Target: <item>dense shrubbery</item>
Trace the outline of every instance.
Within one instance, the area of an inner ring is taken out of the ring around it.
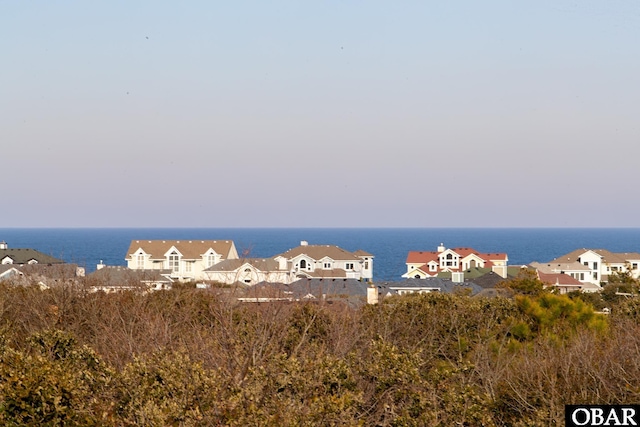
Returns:
[[[561,424],[565,403],[636,403],[640,397],[640,305],[633,300],[621,301],[609,317],[598,314],[582,300],[531,291],[515,298],[482,299],[459,295],[430,294],[388,298],[378,305],[355,309],[338,303],[321,305],[286,303],[238,305],[223,294],[186,288],[143,295],[130,292],[105,295],[66,288],[46,290],[0,285],[0,423],[7,425],[182,425],[284,425],[521,426]]]

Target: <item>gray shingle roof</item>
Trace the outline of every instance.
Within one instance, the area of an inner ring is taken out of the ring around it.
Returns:
[[[244,258],[242,259],[230,259],[224,260],[206,269],[205,271],[215,272],[218,271],[223,272],[234,271],[246,264],[248,264],[254,267],[258,270],[262,272],[278,271],[279,263],[271,258]]]
[[[62,264],[64,261],[45,254],[33,249],[23,248],[17,248],[13,249],[9,248],[10,249],[0,249],[0,260],[1,260],[7,257],[11,258],[14,264],[27,264],[29,261],[34,260],[41,264]]]
[[[106,266],[86,276],[89,281],[96,281],[103,286],[115,286],[138,285],[149,283],[172,283],[172,280],[164,275],[171,274],[171,270],[135,270],[120,266]]]

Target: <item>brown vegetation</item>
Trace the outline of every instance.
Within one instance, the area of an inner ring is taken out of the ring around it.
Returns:
[[[4,425],[180,425],[280,425],[526,426],[562,424],[565,403],[634,403],[640,400],[640,305],[633,300],[620,301],[609,316],[597,314],[582,300],[544,293],[507,298],[482,299],[461,295],[416,295],[388,298],[378,305],[356,309],[340,304],[287,303],[237,304],[223,292],[184,288],[145,294],[130,291],[108,294],[69,287],[46,289],[0,285],[0,422]]]

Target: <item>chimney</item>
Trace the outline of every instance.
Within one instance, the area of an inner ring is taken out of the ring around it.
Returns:
[[[508,275],[507,267],[506,265],[502,265],[498,266],[493,264],[492,269],[493,272],[501,277],[506,279]]]
[[[437,252],[440,253],[444,252],[446,248],[445,247],[443,243],[440,243],[440,244],[437,249]]]
[[[367,288],[367,303],[370,304],[377,304],[379,296],[378,295],[378,291],[377,287],[372,284]]]
[[[0,250],[4,250],[8,249],[8,245],[7,244],[4,240],[0,242]]]
[[[304,240],[300,242],[300,245],[303,246],[308,246],[308,242]]]
[[[102,261],[101,259],[99,264],[97,264],[97,268],[95,269],[99,270],[105,267],[104,263],[103,265],[103,259]]]

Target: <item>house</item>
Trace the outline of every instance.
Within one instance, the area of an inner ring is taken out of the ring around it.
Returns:
[[[227,284],[241,283],[247,285],[254,285],[261,282],[289,284],[299,279],[349,279],[371,281],[373,277],[373,255],[363,250],[351,252],[333,245],[310,245],[303,240],[299,246],[271,258],[254,258],[232,259],[225,260],[208,267],[203,273],[206,280]]]
[[[575,278],[584,283],[590,283],[597,285],[608,282],[608,276],[613,273],[622,272],[628,272],[635,278],[640,277],[640,253],[614,253],[604,249],[591,249],[581,248],[573,251],[567,254],[560,256],[546,264],[552,268],[554,273],[562,273],[567,274]],[[535,263],[537,266],[541,263]]]
[[[436,251],[409,251],[406,261],[407,271],[402,277],[407,278],[423,279],[438,276],[441,272],[459,273],[478,268],[489,268],[503,278],[507,278],[507,266],[508,258],[506,253],[483,253],[467,247],[448,249],[441,243],[438,247]]]
[[[238,255],[233,241],[229,240],[133,240],[130,245],[125,259],[129,269],[140,270],[170,270],[170,278],[182,281],[205,280],[204,270],[222,261],[230,259],[238,259]]]
[[[98,264],[97,270],[86,276],[85,282],[88,286],[88,290],[92,292],[101,291],[108,293],[129,290],[142,292],[171,289],[173,282],[170,270],[135,270],[120,266],[106,266],[102,264]]]
[[[373,287],[379,289],[370,282],[354,279],[301,278],[288,284],[282,283],[259,283],[250,288],[245,288],[243,294],[238,300],[242,302],[302,302],[329,303],[340,302],[355,307],[364,305],[367,301],[369,289]]]
[[[538,279],[545,284],[545,287],[553,287],[561,294],[565,294],[569,292],[579,291],[584,292],[595,292],[600,290],[600,286],[589,283],[584,283],[569,275],[562,273],[544,273],[539,270],[538,269],[537,274]]]
[[[373,255],[363,250],[351,252],[334,245],[310,245],[305,241],[301,241],[300,245],[274,257],[279,266],[278,270],[291,272],[291,280],[308,278],[339,279],[353,279],[367,281],[373,281]]]
[[[411,278],[398,282],[386,282],[376,283],[387,292],[382,296],[430,293],[444,293],[469,292],[472,296],[482,291],[482,288],[473,282],[459,282],[448,279],[436,278],[428,277],[430,278],[420,279]]]
[[[0,265],[0,281],[5,281],[13,285],[36,285],[43,289],[66,285],[76,285],[80,277],[84,276],[84,268],[79,267],[75,264],[63,264],[27,264],[15,266],[11,264],[6,264]]]
[[[0,264],[0,282],[7,281],[11,281],[16,278],[21,276],[22,274],[17,268],[9,264]]]
[[[292,273],[288,267],[281,269],[282,264],[272,258],[263,259],[257,258],[245,258],[243,259],[228,259],[220,262],[204,270],[203,274],[205,280],[226,284],[241,283],[247,285],[254,285],[261,282],[282,283],[290,283],[292,280]]]
[[[6,242],[2,241],[0,244],[0,264],[10,264],[18,266],[29,264],[63,264],[64,261],[45,254],[33,249],[22,248],[10,249]]]

